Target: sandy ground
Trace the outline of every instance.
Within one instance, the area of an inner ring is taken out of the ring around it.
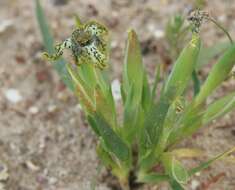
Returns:
[[[90,190],[94,185],[97,190],[115,189],[110,183],[107,177],[107,173],[104,167],[100,169],[100,164],[95,152],[96,139],[86,122],[76,99],[69,90],[65,89],[51,65],[40,58],[43,48],[39,31],[34,12],[34,1],[20,0],[0,0],[0,26],[4,22],[5,27],[0,28],[0,166],[0,190]],[[159,49],[164,51],[165,40],[162,34],[168,17],[178,12],[186,13],[192,6],[192,1],[162,0],[117,0],[80,0],[61,1],[43,0],[42,4],[45,10],[56,41],[60,41],[70,34],[74,26],[73,14],[78,13],[84,21],[95,18],[108,26],[112,33],[111,47],[112,75],[113,79],[121,78],[121,64],[127,29],[132,27],[136,30],[142,43],[148,46],[150,41],[157,48],[148,50],[144,55],[144,60],[152,77],[152,71],[161,58]],[[200,159],[203,160],[219,153],[235,145],[235,112],[228,116],[202,129],[191,139],[184,142],[182,146],[199,148],[205,151],[207,156]],[[235,164],[227,161],[216,163],[211,167],[192,179],[186,187],[190,190],[235,190]],[[235,37],[235,0],[215,0],[207,2],[206,9],[227,27],[231,34]],[[207,24],[203,29],[204,44],[212,44],[219,40],[225,39],[223,34],[211,24]],[[227,92],[235,89],[235,84],[234,80],[224,84],[222,88],[218,90],[214,97],[221,96]],[[163,190],[168,188],[164,185],[146,186],[140,188],[146,190]],[[3,169],[4,165],[8,169],[9,179],[4,182]],[[188,162],[189,166],[197,163],[201,160],[195,160]],[[12,100],[6,97],[11,93],[15,95]]]

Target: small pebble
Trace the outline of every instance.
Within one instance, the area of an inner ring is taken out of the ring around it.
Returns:
[[[11,88],[11,89],[6,90],[5,92],[5,96],[9,102],[10,101],[12,103],[17,103],[21,101],[22,101],[23,98],[19,91],[16,89]]]
[[[0,21],[0,34],[6,31],[6,30],[12,26],[13,26],[13,20],[2,20],[4,21]]]
[[[118,42],[116,41],[112,41],[111,44],[111,48],[116,48],[118,46]]]
[[[199,186],[200,185],[199,181],[195,180],[192,180],[191,185],[192,190],[196,190]]]
[[[164,31],[160,29],[156,29],[153,34],[154,34],[154,37],[159,38],[163,38],[165,34],[164,35]]]
[[[200,172],[198,172],[196,173],[194,174],[199,177],[201,173]]]
[[[51,185],[53,185],[57,183],[58,181],[58,179],[54,177],[51,177],[48,179],[48,183]]]
[[[69,99],[69,97],[67,93],[63,92],[58,92],[57,97],[60,101],[67,102]]]
[[[219,21],[222,22],[226,22],[226,18],[227,20],[226,15],[220,15],[218,18]]]
[[[29,108],[28,111],[30,114],[35,115],[39,112],[39,111],[38,107],[34,106],[33,106]]]
[[[152,33],[155,38],[163,38],[165,34],[164,35],[164,30],[157,28],[156,28],[155,24],[150,24],[147,26],[147,30],[148,29],[150,33]]]
[[[48,112],[52,113],[57,111],[58,107],[55,105],[51,105],[49,106],[48,107]]]
[[[117,101],[121,99],[121,96],[120,83],[118,79],[116,79],[112,81],[112,86],[111,84],[112,92],[113,96],[115,101]]]
[[[26,165],[28,169],[32,170],[33,171],[39,171],[40,169],[40,167],[34,164],[32,161],[29,160],[25,162]]]

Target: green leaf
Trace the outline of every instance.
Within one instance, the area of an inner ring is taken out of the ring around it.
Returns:
[[[180,183],[179,183],[175,180],[170,180],[170,183],[172,190],[184,190],[184,189]]]
[[[187,182],[188,178],[188,174],[186,170],[179,161],[178,161],[174,159],[172,165],[172,174],[175,180],[181,184],[183,183],[183,184]]]
[[[75,14],[74,17],[75,17],[75,21],[76,25],[78,28],[82,26],[82,22],[78,14]]]
[[[138,182],[145,183],[151,183],[156,184],[164,181],[168,181],[169,180],[169,176],[167,176],[169,175],[159,174],[153,172],[151,173],[143,174],[139,174],[138,177]]]
[[[97,83],[99,82],[97,78],[96,79],[96,75],[95,71],[96,73],[94,66],[91,64],[81,64],[81,65],[77,67],[77,71],[79,75],[89,88],[94,89]]]
[[[170,105],[169,96],[161,96],[161,97],[158,104],[156,105],[152,105],[152,107],[145,119],[144,126],[144,130],[143,134],[144,138],[142,143],[144,147],[153,147],[156,145],[162,131],[162,127],[167,113]]]
[[[141,49],[136,33],[132,30],[131,29],[128,33],[128,39],[125,52],[125,59],[123,75],[124,76],[123,85],[125,93],[127,93],[129,88],[133,85],[133,104],[138,104],[141,102],[143,85],[144,69],[142,64],[142,60]]]
[[[35,0],[36,2],[36,15],[39,26],[42,36],[44,45],[46,49],[46,51],[50,53],[50,54],[54,53],[54,49],[53,45],[54,43],[53,38],[50,31],[49,27],[47,23],[45,15],[39,0]],[[73,83],[69,74],[68,73],[65,65],[66,65],[65,61],[62,59],[59,60],[53,63],[53,65],[56,70],[64,83],[69,89],[73,91],[74,89]]]
[[[140,119],[139,115],[142,106],[147,109],[149,102],[149,88],[147,78],[142,64],[142,60],[141,49],[136,33],[131,29],[128,34],[128,38],[126,46],[125,55],[124,67],[123,72],[123,82],[121,87],[122,97],[124,101],[124,111],[123,134],[126,141],[130,144],[132,144],[135,137],[139,130],[140,125]]]
[[[124,107],[124,117],[123,122],[122,135],[126,141],[130,144],[132,143],[136,133],[138,129],[137,129],[136,125],[135,125],[137,121],[138,110],[135,105],[134,107],[133,104],[134,89],[133,84],[128,91],[125,104]]]
[[[198,77],[198,75],[195,69],[192,74],[192,76],[194,87],[194,96],[195,96],[199,93],[200,89],[200,81]]]
[[[147,74],[148,73],[144,72],[143,83],[142,99],[142,107],[143,107],[145,112],[147,112],[149,109],[152,103],[152,97],[149,84],[148,81]]]
[[[207,161],[202,163],[197,167],[194,168],[189,171],[189,174],[190,176],[195,174],[195,173],[199,172],[204,169],[208,167],[213,163],[216,161],[221,159],[227,156],[235,151],[235,147],[234,147],[230,149],[221,154],[220,154],[217,156]]]
[[[175,89],[175,94],[174,98],[181,95],[183,93],[189,82],[194,69],[197,61],[200,49],[200,38],[197,34],[193,34],[191,42],[184,48],[173,67],[171,73],[168,78],[165,86],[164,93],[167,94],[167,92],[173,88]]]
[[[53,53],[54,51],[54,46],[53,48],[54,41],[50,31],[49,28],[48,24],[45,17],[44,12],[39,0],[36,0],[36,13],[37,19],[40,29],[40,30],[42,34],[44,44],[46,49],[49,53]]]
[[[146,116],[144,122],[144,126],[141,133],[140,140],[140,155],[139,159],[141,164],[142,170],[147,170],[151,168],[156,160],[160,155],[158,153],[156,156],[156,150],[154,149],[158,148],[159,143],[162,139],[164,122],[170,106],[170,100],[173,93],[174,96],[174,92],[169,92],[169,94],[164,95],[166,96],[161,96],[159,101],[157,105],[153,104],[149,112]]]
[[[95,111],[95,104],[94,95],[93,91],[95,90],[89,88],[81,78],[78,74],[78,73],[74,71],[74,70],[70,64],[67,64],[66,66],[69,73],[72,79],[74,84],[73,84],[76,90],[75,91],[75,92],[79,98],[81,103],[85,110],[91,113]]]
[[[162,160],[166,173],[171,176],[174,180],[181,184],[185,184],[188,180],[189,179],[189,175],[187,171],[179,161],[175,159],[175,157],[170,153],[164,153],[162,156],[161,160]]]
[[[123,104],[125,105],[126,101],[126,96],[127,96],[125,91],[124,88],[124,83],[121,83],[120,89],[121,91],[121,95]]]
[[[185,138],[193,134],[196,130],[202,126],[203,112],[202,112],[200,107],[198,107],[195,109],[193,109],[193,105],[191,104],[187,109],[184,113],[180,119],[176,124],[172,131],[168,140],[168,145],[172,145],[177,143],[184,139]]]
[[[104,141],[105,144],[108,149],[109,152],[114,154],[119,160],[126,163],[130,161],[130,155],[131,157],[130,151],[128,147],[119,136],[115,133],[111,127],[104,119],[104,118],[97,113],[95,113],[92,115],[95,122],[96,122],[99,133]]]
[[[220,59],[213,67],[210,73],[205,82],[202,86],[200,91],[195,100],[195,106],[199,105],[204,102],[209,95],[227,78],[233,67],[235,62],[235,44],[228,48],[228,49]]]
[[[159,81],[160,81],[161,67],[162,66],[158,65],[155,72],[155,77],[154,81],[151,95],[152,100],[153,102],[156,96],[156,91]]]
[[[106,152],[106,150],[102,147],[102,143],[99,143],[97,146],[96,150],[99,157],[103,163],[106,167],[112,167],[110,168],[115,169],[119,167],[117,165],[108,152]]]
[[[93,118],[92,116],[88,115],[87,118],[89,124],[92,128],[97,136],[99,137],[100,135],[99,130],[97,124]]]
[[[193,148],[180,148],[176,149],[175,148],[172,152],[171,150],[171,154],[177,158],[195,158],[201,156],[203,156],[204,152],[202,150]]]
[[[159,102],[155,106],[154,102],[144,120],[144,126],[141,132],[140,141],[140,157],[139,159],[141,163],[143,170],[150,169],[153,165],[156,160],[156,157],[155,150],[158,143],[161,138],[160,138],[162,135],[165,118],[168,112],[169,107],[170,107],[172,96],[174,96],[174,90],[172,87],[172,93],[171,91],[167,92],[170,94],[161,95]],[[161,155],[156,155],[159,156]]]
[[[140,105],[134,105],[133,102],[134,90],[133,86],[131,86],[127,95],[125,104],[124,109],[124,113],[123,126],[121,129],[123,138],[124,138],[129,145],[131,145],[136,141],[134,141],[139,134],[141,129],[143,125],[143,110],[142,110]]]
[[[170,56],[172,59],[176,59],[174,58],[177,57],[180,52],[182,48],[182,43],[183,45],[187,36],[186,34],[188,33],[189,29],[189,27],[184,27],[184,18],[182,15],[178,14],[179,15],[175,15],[168,20],[165,30],[165,35],[167,40],[170,47]]]
[[[99,85],[97,85],[95,89],[95,93],[96,111],[98,114],[99,112],[114,130],[117,127],[116,114],[115,106],[114,101],[112,96],[111,87],[108,89],[109,93],[107,92],[104,93]]]
[[[220,42],[210,47],[203,47],[203,44],[201,47],[198,60],[197,63],[196,68],[199,69],[206,64],[208,64],[211,60],[225,51],[225,50],[231,46],[231,43],[227,42]]]
[[[233,92],[228,95],[223,97],[218,100],[217,100],[209,105],[203,117],[203,123],[206,124],[211,121],[217,118],[222,116],[231,111],[234,109],[235,109],[235,93]]]

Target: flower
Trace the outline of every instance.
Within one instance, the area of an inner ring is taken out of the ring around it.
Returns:
[[[95,66],[101,69],[103,69],[107,64],[107,48],[108,30],[101,24],[95,21],[90,21],[84,24],[80,24],[72,33],[71,37],[68,38],[63,42],[55,46],[55,48],[56,52],[54,54],[50,55],[48,53],[44,53],[44,56],[48,59],[52,61],[54,61],[58,59],[62,56],[64,48],[65,49],[71,49],[75,64],[80,65],[84,63],[91,63]]]

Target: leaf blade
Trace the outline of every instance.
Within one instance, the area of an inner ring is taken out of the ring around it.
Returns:
[[[209,75],[206,80],[202,86],[200,91],[195,100],[195,106],[202,104],[211,93],[227,78],[234,65],[235,61],[235,44],[232,44],[228,49],[215,65],[213,67]]]
[[[52,54],[54,51],[54,46],[53,48],[54,41],[49,28],[43,9],[40,3],[40,0],[35,0],[36,4],[36,11],[35,9],[37,21],[38,22],[41,33],[43,40],[44,45],[47,51]],[[73,91],[74,89],[73,83],[69,74],[67,70],[65,65],[66,65],[65,61],[62,59],[59,60],[53,63],[53,66],[56,70],[64,83],[69,89]]]
[[[213,158],[207,161],[202,163],[197,167],[194,168],[189,171],[189,174],[190,176],[208,167],[214,162],[221,159],[235,151],[235,147],[232,148],[226,151],[221,154],[220,154]]]

